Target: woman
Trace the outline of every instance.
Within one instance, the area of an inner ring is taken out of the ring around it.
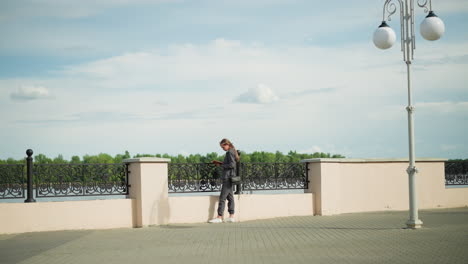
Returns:
[[[235,148],[232,143],[227,139],[222,139],[220,143],[221,148],[226,152],[226,154],[223,162],[217,161],[212,162],[218,166],[223,166],[222,182],[223,180],[221,191],[219,198],[219,204],[217,212],[218,216],[215,218],[210,220],[209,223],[223,223],[223,215],[225,207],[225,202],[227,198],[228,202],[228,211],[230,215],[226,220],[226,222],[235,222],[234,213],[234,199],[232,187],[231,177],[236,176],[236,162],[240,160],[240,158]]]

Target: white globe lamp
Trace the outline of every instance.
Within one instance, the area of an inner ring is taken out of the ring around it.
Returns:
[[[435,14],[432,10],[429,13],[423,21],[420,26],[420,32],[423,37],[427,40],[433,41],[441,38],[445,31],[445,26],[443,21],[437,16]]]
[[[373,41],[375,45],[375,46],[381,49],[387,49],[391,47],[392,47],[396,40],[396,35],[394,31],[388,25],[384,20],[379,27],[374,33],[373,37]]]

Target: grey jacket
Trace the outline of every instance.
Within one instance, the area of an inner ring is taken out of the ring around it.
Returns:
[[[235,150],[231,148],[227,151],[222,165],[223,169],[223,173],[222,178],[224,180],[226,180],[234,176],[236,176],[236,159]]]

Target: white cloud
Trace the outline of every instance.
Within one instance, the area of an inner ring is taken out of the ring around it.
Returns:
[[[79,1],[61,0],[23,0],[6,6],[2,11],[0,8],[0,16],[3,12],[6,18],[16,18],[44,16],[47,17],[74,18],[79,18],[91,16],[98,14],[104,10],[117,7],[121,7],[129,5],[146,4],[156,4],[170,2],[180,2],[180,0],[83,0]]]
[[[365,60],[375,57],[361,47],[352,47],[348,50],[341,50],[337,48],[301,47],[295,47],[284,49],[276,49],[268,48],[257,43],[243,43],[222,39],[217,39],[206,44],[200,45],[173,45],[164,50],[159,49],[148,51],[125,54],[80,65],[73,65],[60,72],[70,78],[89,81],[95,87],[113,89],[117,88],[162,87],[192,85],[196,82],[210,82],[225,81],[237,83],[236,87],[245,87],[257,82],[274,83],[277,90],[281,95],[283,89],[288,89],[287,93],[304,91],[317,87],[339,87],[345,85],[345,78],[359,79],[352,73],[358,71],[360,67],[369,67],[369,64],[379,64],[381,60],[373,59],[369,62]],[[369,76],[369,79],[378,79],[374,76]],[[385,74],[390,78],[392,74]]]
[[[0,135],[9,138],[26,126],[30,126],[41,131],[43,145],[52,142],[68,144],[67,138],[49,137],[52,133],[75,134],[78,144],[91,148],[86,139],[93,136],[89,132],[91,125],[98,146],[115,149],[124,147],[113,144],[105,135],[110,131],[120,131],[115,136],[135,133],[135,127],[142,135],[121,140],[123,146],[132,146],[135,152],[168,152],[183,149],[192,153],[209,152],[213,150],[211,144],[221,137],[235,138],[244,149],[282,151],[308,148],[311,139],[322,151],[356,157],[375,156],[404,156],[407,145],[399,145],[406,130],[406,74],[399,49],[383,52],[370,45],[350,45],[346,50],[338,47],[293,46],[276,48],[255,43],[218,39],[204,44],[171,45],[166,49],[156,49],[124,54],[79,65],[72,65],[61,71],[56,72],[48,79],[0,80],[0,92],[25,83],[38,83],[51,89],[58,100],[42,105],[40,110],[33,113],[14,104],[0,102],[0,113],[4,114],[5,124],[15,127]],[[452,103],[450,97],[431,96],[425,91],[440,91],[443,86],[444,95],[464,94],[467,80],[465,66],[449,61],[430,66],[424,72],[414,71],[414,90],[426,94],[425,100],[444,100],[453,113],[466,109],[465,103]],[[454,45],[441,42],[440,48],[434,45],[434,52],[428,52],[427,46],[419,45],[421,53],[416,62],[425,58],[434,59],[466,54],[466,43]],[[124,108],[127,119],[101,114],[83,116],[78,109],[86,109],[87,113],[121,113]],[[443,107],[444,103],[417,105],[417,115],[428,110]],[[233,98],[243,93],[255,103],[239,105],[233,104]],[[224,124],[235,124],[236,130],[227,134]],[[463,116],[451,114],[450,119],[462,124]],[[153,138],[156,130],[159,138],[150,144],[144,138]],[[441,143],[453,143],[433,141],[433,148],[438,150]],[[245,93],[247,88],[260,82],[266,84],[255,87]],[[369,112],[384,111],[369,119]],[[467,148],[460,146],[460,151],[450,155],[455,156]],[[440,121],[440,116],[434,116],[434,123]],[[19,120],[36,122],[15,122]],[[320,150],[311,148],[306,151]],[[340,147],[335,149],[332,144]]]
[[[22,101],[27,101],[40,99],[44,99],[51,98],[49,91],[47,88],[40,86],[23,86],[19,88],[18,89],[18,90],[10,94],[10,98],[13,100]]]
[[[264,84],[258,84],[255,88],[251,88],[246,92],[237,97],[235,101],[245,103],[251,103],[266,104],[275,102],[279,100],[279,98],[270,87]]]
[[[395,90],[395,80],[404,80],[403,72],[404,66],[399,59],[401,55],[397,48],[384,53],[376,49],[371,45],[354,45],[344,49],[337,47],[324,48],[315,46],[303,47],[275,48],[266,47],[257,43],[243,43],[220,38],[205,44],[196,45],[190,44],[172,45],[165,49],[157,49],[124,54],[79,65],[72,65],[57,73],[75,81],[90,83],[82,88],[133,89],[153,87],[160,90],[175,87],[195,87],[198,82],[206,83],[227,82],[239,87],[245,87],[260,82],[274,84],[276,92],[281,95],[326,87],[344,87],[343,92],[353,87],[352,95],[357,96],[363,92],[382,93],[384,89],[390,95],[403,90]],[[451,84],[461,84],[465,82],[464,75],[458,75],[466,69],[449,61],[445,63],[424,65],[428,70],[440,73],[429,78],[421,78],[415,73],[414,78],[428,83],[427,88],[437,83],[445,83],[449,79]],[[455,45],[446,44],[436,48],[431,47],[420,56],[420,61],[415,61],[415,65],[424,64],[424,60],[439,60],[449,56],[461,56],[466,53],[466,42]],[[239,88],[225,87],[221,89],[231,89],[240,94]],[[219,89],[219,85],[205,87],[205,89]],[[427,47],[421,45],[421,51]],[[367,80],[364,85],[362,80]]]
[[[146,86],[158,86],[177,83],[200,81],[230,79],[244,80],[263,75],[267,76],[274,72],[279,73],[294,65],[280,62],[281,58],[270,50],[255,44],[240,44],[240,42],[221,39],[217,39],[204,45],[195,45],[189,44],[169,46],[166,50],[155,50],[125,54],[80,65],[74,65],[66,68],[63,73],[71,77],[91,79],[102,88],[114,88]]]
[[[468,112],[468,102],[452,102],[449,101],[445,102],[434,102],[418,103],[415,105],[417,110],[418,108],[422,111],[432,114],[433,113],[438,113],[442,114],[453,113],[467,114]]]

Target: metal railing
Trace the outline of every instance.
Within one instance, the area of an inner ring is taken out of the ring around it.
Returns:
[[[223,169],[211,163],[168,163],[168,190],[173,193],[180,192],[211,192],[220,190],[222,184],[221,177]]]
[[[238,172],[242,180],[240,186],[237,187],[237,194],[241,189],[249,191],[270,190],[308,189],[307,163],[247,163],[241,162],[238,166]],[[222,185],[221,176],[223,172],[222,168],[210,163],[169,163],[168,178],[168,189],[170,193],[212,192],[220,190]]]
[[[446,162],[445,163],[445,185],[449,186],[454,185],[468,185],[468,161],[448,161]]]
[[[128,176],[126,164],[35,164],[33,167],[33,176],[35,184],[36,197],[56,197],[79,196],[114,195],[124,195],[128,194]]]
[[[0,199],[8,199],[25,198],[26,180],[26,164],[10,164],[4,165],[3,163],[0,167]]]
[[[128,176],[128,164],[121,163],[115,164],[32,164],[32,150],[27,150],[26,164],[0,165],[0,199],[14,199],[27,197],[26,202],[35,202],[34,198],[55,197],[90,196],[115,195],[128,195],[129,191]]]
[[[242,178],[242,189],[251,191],[258,190],[276,190],[299,189],[308,189],[307,163],[241,163],[240,170],[240,174]]]

